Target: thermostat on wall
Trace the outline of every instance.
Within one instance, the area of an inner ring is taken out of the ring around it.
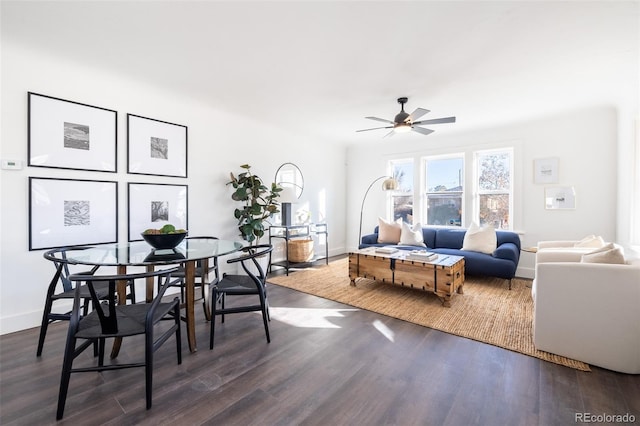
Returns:
[[[2,159],[1,162],[1,168],[7,170],[21,170],[23,167],[23,163],[21,160],[7,159]]]

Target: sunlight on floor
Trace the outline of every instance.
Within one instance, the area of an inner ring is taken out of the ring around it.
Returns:
[[[391,329],[379,320],[375,320],[372,324],[374,328],[376,328],[383,336],[389,340],[389,341],[394,342],[394,338],[395,334]]]
[[[272,320],[276,320],[295,327],[306,328],[342,328],[339,324],[339,318],[345,318],[345,313],[360,311],[356,308],[346,309],[324,309],[304,308],[270,307],[269,311]],[[372,326],[386,338],[390,341],[394,342],[395,333],[379,319],[372,322]]]
[[[301,308],[270,307],[269,311],[272,320],[276,320],[293,326],[305,328],[341,328],[333,318],[337,319],[345,316],[342,312],[352,312],[359,311],[359,309],[323,309]]]

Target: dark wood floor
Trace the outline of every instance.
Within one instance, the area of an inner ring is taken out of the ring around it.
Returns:
[[[502,349],[361,310],[273,285],[269,287],[272,343],[267,344],[259,314],[238,314],[228,317],[225,324],[217,327],[216,349],[208,350],[208,324],[198,308],[198,352],[190,354],[183,334],[183,365],[176,365],[174,341],[169,340],[155,355],[153,409],[145,410],[143,369],[133,369],[72,375],[63,424],[84,424],[280,425],[574,425],[576,413],[633,415],[640,423],[640,377],[594,368],[592,372],[581,372]],[[0,336],[0,425],[54,425],[66,322],[51,326],[42,358],[35,357],[38,328]],[[140,340],[126,340],[118,360],[122,362],[142,355]],[[82,362],[93,362],[90,349]]]

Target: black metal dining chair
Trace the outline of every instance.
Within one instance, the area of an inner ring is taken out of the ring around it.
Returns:
[[[225,314],[229,314],[245,312],[261,311],[267,340],[270,344],[270,337],[268,323],[270,319],[266,285],[266,272],[269,268],[273,246],[269,244],[258,245],[243,247],[241,256],[227,260],[228,264],[240,263],[246,275],[239,275],[223,274],[222,278],[216,283],[211,285],[211,310],[210,333],[210,349],[213,349],[214,341],[216,316],[220,316],[224,324]],[[248,296],[257,295],[260,303],[245,304],[244,302],[236,303],[232,306],[226,306],[226,296]]]
[[[72,283],[69,279],[70,273],[69,265],[66,261],[66,251],[73,249],[73,251],[87,249],[78,247],[70,248],[63,247],[50,250],[43,254],[44,258],[52,262],[56,271],[49,284],[46,295],[37,348],[37,356],[41,356],[48,327],[52,323],[56,321],[68,321],[70,316],[71,311],[57,312],[52,312],[54,308],[54,304],[61,305],[66,301],[67,303],[73,299],[75,294],[75,290]],[[83,315],[87,315],[91,298],[87,286],[81,286],[80,293],[81,300],[83,301]],[[107,295],[107,282],[95,282],[94,284],[98,298],[102,299]],[[135,287],[131,284],[127,297],[132,303],[136,303],[135,292]],[[98,270],[99,266],[95,266],[91,270],[81,273],[84,275],[92,275]],[[56,293],[59,287],[61,283],[62,291]]]
[[[172,273],[176,272],[177,268],[131,274],[107,275],[91,275],[72,274],[68,279],[76,283],[73,308],[71,314],[64,354],[56,418],[59,420],[63,417],[70,379],[72,373],[121,369],[135,367],[145,367],[146,408],[150,409],[152,405],[152,386],[154,354],[171,335],[175,334],[178,365],[182,362],[181,351],[180,310],[178,297],[170,301],[163,301],[163,297],[169,285]],[[124,338],[144,334],[144,360],[139,362],[104,364],[105,340],[109,338]],[[138,279],[145,280],[149,277],[155,277],[162,282],[160,290],[150,303],[119,304],[116,295],[117,283],[123,281],[131,283]],[[87,367],[73,368],[74,360],[86,349],[94,343],[98,343],[98,361]],[[82,308],[81,281],[89,291],[94,308],[90,313],[84,316],[80,314]],[[96,283],[107,282],[107,295],[103,298],[99,297]],[[156,327],[161,321],[173,321],[170,327]]]

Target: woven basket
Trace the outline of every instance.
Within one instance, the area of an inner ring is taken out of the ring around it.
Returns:
[[[311,260],[314,255],[314,243],[312,239],[297,239],[288,241],[288,260],[291,262],[307,262]]]

